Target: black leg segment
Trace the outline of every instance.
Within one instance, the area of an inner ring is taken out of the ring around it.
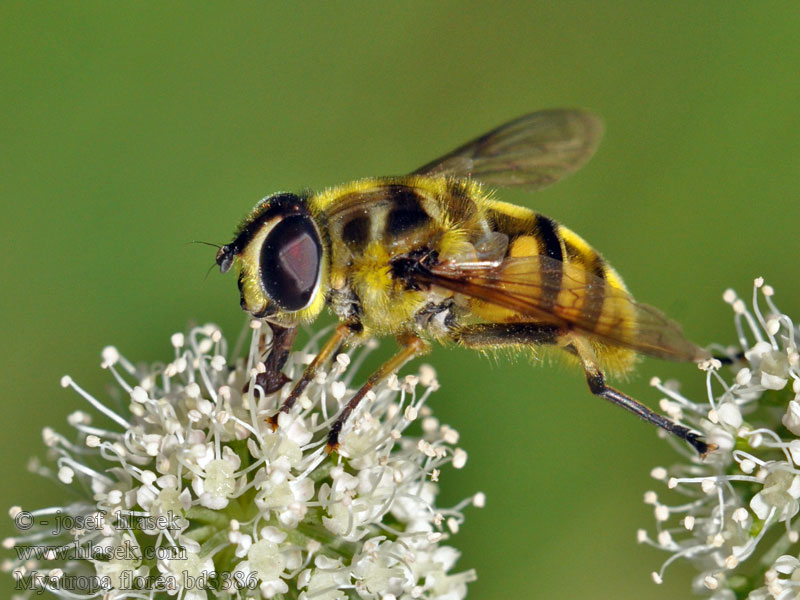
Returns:
[[[467,326],[455,330],[450,337],[456,342],[464,346],[474,348],[485,348],[494,346],[537,345],[552,345],[557,343],[562,331],[555,326],[530,323],[507,323],[501,324],[488,323]]]
[[[599,367],[597,359],[589,341],[585,338],[574,334],[566,334],[563,339],[567,349],[575,353],[581,361],[586,375],[588,385],[592,393],[636,415],[642,419],[666,431],[687,442],[702,456],[715,448],[714,444],[709,444],[700,439],[700,435],[686,427],[675,423],[666,417],[655,412],[631,397],[607,385],[604,376]]]
[[[580,360],[586,375],[588,386],[593,394],[621,407],[648,422],[687,442],[702,456],[716,447],[700,439],[700,435],[686,427],[675,423],[666,417],[655,412],[631,397],[607,385],[596,356],[591,344],[587,338],[577,333],[565,331],[557,326],[531,323],[487,323],[473,325],[454,330],[451,334],[453,341],[467,347],[476,348],[496,348],[506,346],[556,345],[577,356]]]
[[[281,389],[290,379],[282,372],[292,348],[298,332],[297,327],[284,327],[272,324],[268,324],[272,330],[273,334],[271,350],[265,361],[265,372],[256,375],[256,385],[260,385],[264,390],[264,394],[271,394]]]
[[[600,372],[587,372],[587,383],[592,393],[609,401],[631,412],[646,421],[688,442],[701,456],[707,454],[712,448],[707,443],[701,440],[699,435],[686,427],[675,423],[669,419],[653,411],[629,396],[607,385],[604,377]]]

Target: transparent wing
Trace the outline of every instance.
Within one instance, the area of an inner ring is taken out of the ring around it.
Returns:
[[[420,282],[438,286],[517,313],[513,320],[521,322],[529,320],[580,331],[589,336],[613,345],[624,346],[648,355],[675,360],[698,361],[708,357],[708,353],[685,338],[679,325],[652,306],[638,303],[624,290],[611,286],[603,279],[574,264],[564,263],[542,255],[519,258],[507,258],[498,266],[483,267],[473,263],[445,263],[432,266],[419,274]]]
[[[462,178],[471,177],[492,186],[525,186],[536,189],[552,184],[582,167],[594,153],[603,133],[602,121],[596,116],[586,111],[573,109],[555,109],[530,113],[507,123],[467,143],[442,157],[431,162],[416,170],[413,174],[434,175],[444,175]]]

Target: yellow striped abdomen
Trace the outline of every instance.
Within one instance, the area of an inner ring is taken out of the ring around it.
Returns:
[[[633,343],[636,332],[636,319],[629,303],[614,301],[627,291],[621,277],[585,240],[571,230],[532,210],[501,202],[489,201],[487,213],[495,230],[506,234],[509,238],[508,258],[545,257],[537,261],[509,261],[501,278],[510,282],[507,286],[508,293],[523,296],[533,296],[542,313],[533,318],[521,315],[517,312],[475,300],[470,307],[476,315],[491,322],[528,322],[565,324],[588,337],[604,369],[620,374],[629,371],[636,359],[636,353],[629,348],[604,342],[607,337],[624,342],[627,338]]]

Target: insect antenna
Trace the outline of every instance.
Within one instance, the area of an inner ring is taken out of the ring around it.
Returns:
[[[218,249],[218,250],[222,248],[222,245],[205,241],[197,240],[193,240],[187,243],[194,244],[198,244],[210,246]],[[215,263],[210,266],[206,273],[204,277],[204,281],[206,281],[210,273],[217,265],[216,260]]]
[[[210,246],[219,249],[223,246],[222,245],[205,241],[196,240],[192,240],[192,241],[188,243],[195,244],[200,244]]]

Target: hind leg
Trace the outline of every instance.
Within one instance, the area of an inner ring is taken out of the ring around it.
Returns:
[[[560,346],[578,357],[584,370],[589,388],[592,393],[636,415],[642,419],[688,442],[702,457],[715,447],[701,440],[699,434],[653,411],[633,398],[607,385],[596,356],[588,340],[583,336],[562,330],[556,326],[527,323],[511,323],[509,324],[482,324],[465,327],[453,333],[453,340],[463,346],[479,349],[489,349],[508,346],[551,345]]]

